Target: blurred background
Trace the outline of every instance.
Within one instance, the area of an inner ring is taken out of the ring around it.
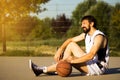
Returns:
[[[110,56],[120,56],[120,28],[120,1],[118,0],[0,0],[0,56],[53,56],[55,53],[58,47],[68,38],[73,37],[80,34],[82,31],[80,23],[81,18],[85,15],[92,15],[96,18],[98,22],[97,28],[105,33],[109,40],[110,50]],[[84,50],[84,41],[79,43],[78,43]]]

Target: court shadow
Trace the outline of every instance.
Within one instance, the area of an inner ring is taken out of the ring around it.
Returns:
[[[109,68],[107,71],[106,69],[105,75],[112,74],[120,74],[120,67],[116,68]]]
[[[120,74],[120,67],[116,68],[110,68],[107,70],[106,70],[105,74],[102,75],[116,74]],[[80,73],[81,72],[72,72],[71,75],[67,76],[70,77],[82,76],[86,76],[85,75]],[[57,76],[57,74],[52,73],[46,73],[48,74],[39,75],[43,77],[46,76]]]
[[[120,67],[116,68],[110,68],[107,70],[106,71],[103,75],[105,75],[116,74],[120,74]],[[81,74],[77,72],[73,72],[69,77],[71,77],[82,76],[86,76],[83,74]]]
[[[50,76],[56,76],[57,74],[53,72],[49,72],[49,73],[42,74],[37,77],[39,77]]]

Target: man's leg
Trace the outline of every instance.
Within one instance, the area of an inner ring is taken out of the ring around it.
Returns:
[[[56,70],[56,65],[58,64],[54,64],[50,66],[47,67],[45,66],[42,67],[41,65],[40,67],[35,64],[30,60],[29,61],[29,68],[32,69],[32,70],[36,76],[38,76],[43,73],[48,74],[56,74],[54,73]]]
[[[72,42],[70,43],[69,43],[65,50],[64,55],[63,53],[63,58],[64,60],[70,57],[71,57],[72,53],[75,57],[80,57],[81,56],[85,53],[76,43]],[[53,64],[55,65],[48,66],[47,69],[48,72],[55,71],[56,71],[56,65],[58,64]]]
[[[86,54],[85,53],[79,46],[79,45],[73,42],[72,42],[69,44],[68,45],[65,50],[63,57],[64,61],[65,60],[73,56],[73,57],[77,58],[82,56]],[[73,68],[74,67],[78,70],[82,72],[83,72],[87,73],[88,71],[86,64],[87,63],[81,63],[79,64],[73,64]],[[56,71],[56,64],[53,65],[49,66],[48,65],[47,70],[48,72],[55,71]]]
[[[73,55],[75,57],[80,57],[84,55],[85,55],[85,53],[79,46],[79,45],[74,42],[72,42],[69,44],[68,45],[65,50],[64,54],[63,59],[67,59],[69,57]]]
[[[80,57],[84,55],[85,55],[85,53],[76,43],[72,42],[69,44],[68,45],[65,50],[63,57],[64,60],[72,56],[73,55],[75,57]],[[81,63],[83,64],[77,64],[73,65],[74,67],[80,71],[87,72],[87,67],[85,63]],[[57,63],[52,65],[51,65],[45,68],[45,70],[43,70],[43,73],[54,72],[56,71],[56,67]],[[38,67],[38,69],[39,69],[39,68]]]
[[[47,72],[55,72],[56,71],[56,67],[57,63],[52,65],[51,65],[47,67]]]
[[[75,57],[80,57],[84,55],[85,53],[76,43],[72,42],[70,43],[69,43],[64,52],[63,57],[64,60],[72,56],[73,55]],[[52,71],[56,71],[56,64],[52,65],[47,67],[48,71],[47,69],[48,72]]]
[[[64,60],[69,58],[72,57],[73,54],[73,58],[77,58],[82,56],[86,54],[85,53],[79,46],[79,45],[74,42],[71,42],[66,48],[66,50],[65,50],[63,58]],[[74,67],[81,72],[83,72],[88,73],[88,69],[86,63],[81,63],[79,64],[72,64],[73,68]]]

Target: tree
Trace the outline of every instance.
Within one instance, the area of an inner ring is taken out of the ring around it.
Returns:
[[[54,34],[57,34],[58,35],[59,33],[59,37],[64,35],[70,27],[72,23],[72,21],[70,19],[66,18],[65,14],[61,15],[58,15],[56,19],[53,18],[51,23]]]
[[[50,18],[46,18],[42,20],[41,20],[37,18],[36,19],[36,23],[37,23],[34,28],[33,30],[32,28],[32,30],[28,37],[30,38],[28,39],[47,39],[52,37],[51,23],[51,19]]]
[[[43,4],[49,1],[50,0],[0,0],[0,19],[1,23],[6,22],[6,19],[8,21],[15,20],[20,19],[18,18],[25,17],[27,15],[31,15],[29,14],[34,13],[38,14],[38,13],[43,11],[46,9],[42,9],[40,4]]]
[[[111,21],[110,24],[111,26],[109,31],[110,37],[110,39],[112,43],[110,43],[114,45],[113,46],[120,48],[120,41],[119,43],[120,37],[120,18],[119,20],[120,16],[120,3],[117,3],[113,9],[111,17]]]
[[[82,18],[87,11],[94,5],[98,2],[95,0],[84,0],[84,2],[78,4],[74,11],[72,12],[72,16],[73,26],[68,30],[67,35],[69,37],[71,37],[77,35],[82,31],[80,27],[79,28],[80,24],[81,23],[79,23],[81,18]]]
[[[77,5],[76,9],[74,10],[72,14],[72,18],[74,22],[74,25],[77,26],[79,25],[79,22],[82,17],[83,17],[87,10],[88,11],[91,7],[92,6],[94,5],[98,2],[95,0],[85,0],[85,1]]]
[[[67,32],[67,36],[68,38],[71,37],[75,36],[81,34],[79,33],[83,31],[81,31],[82,29],[80,27],[76,26],[72,25],[74,26],[71,26],[69,30]]]
[[[86,15],[93,15],[97,20],[97,25],[98,29],[102,30],[104,33],[108,35],[108,31],[110,26],[110,22],[112,9],[112,6],[107,3],[103,1],[99,1],[96,5],[92,6],[85,14]]]
[[[40,12],[45,10],[46,9],[42,9],[40,4],[44,3],[43,4],[49,1],[50,0],[0,0],[0,24],[2,27],[2,37],[3,41],[2,39],[3,43],[3,52],[7,51],[6,50],[6,37],[4,36],[6,36],[5,32],[6,34],[5,30],[5,26],[3,25],[7,25],[9,23],[13,23],[17,20],[22,17],[24,17],[31,14],[31,13],[35,13],[38,14]]]
[[[17,34],[21,36],[20,38],[21,40],[25,40],[30,33],[31,33],[32,29],[34,29],[37,24],[38,24],[37,21],[38,20],[37,17],[25,16],[27,17],[24,17],[20,19],[19,20],[16,24],[15,22],[14,28],[17,33]]]

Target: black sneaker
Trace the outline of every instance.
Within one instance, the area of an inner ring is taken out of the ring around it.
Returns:
[[[43,68],[41,67],[39,67],[36,65],[30,60],[29,61],[29,65],[30,69],[32,69],[35,75],[38,76],[43,73]]]

